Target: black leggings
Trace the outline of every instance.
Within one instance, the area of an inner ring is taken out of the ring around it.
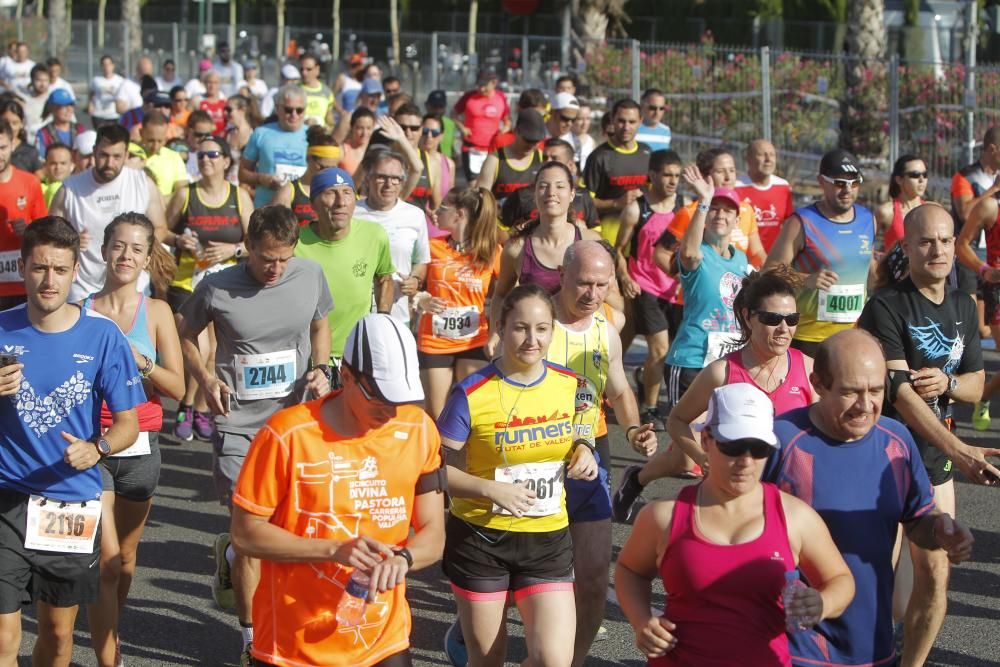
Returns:
[[[375,664],[373,667],[412,667],[413,663],[411,654],[409,648],[404,651],[394,654]],[[253,663],[255,667],[272,667],[274,666],[255,659]]]

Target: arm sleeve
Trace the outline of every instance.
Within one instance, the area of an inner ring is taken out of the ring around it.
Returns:
[[[242,158],[253,162],[257,162],[259,157],[259,148],[258,144],[259,140],[259,134],[255,129],[251,135],[246,146],[243,148]]]
[[[471,418],[469,409],[468,398],[464,390],[460,385],[456,385],[451,392],[444,408],[437,420],[437,427],[441,435],[449,439],[461,442],[466,442],[471,432]]]
[[[380,229],[381,235],[378,262],[375,272],[375,276],[384,276],[394,273],[396,270],[392,260],[388,238],[384,231]]]
[[[863,329],[876,337],[882,345],[885,357],[888,361],[907,360],[903,339],[903,333],[900,327],[901,322],[882,299],[876,298],[870,299],[864,308],[857,324],[858,328]]]
[[[318,295],[317,306],[312,319],[315,320],[325,319],[334,308],[334,304],[330,290],[324,274],[319,265],[316,265],[316,273],[318,284]]]
[[[232,499],[234,503],[250,513],[267,517],[272,515],[287,493],[290,484],[287,459],[287,447],[269,423],[258,431],[250,445],[240,473]]]
[[[441,442],[439,433],[430,417],[424,413],[426,438],[425,441],[427,450],[425,459],[420,470],[421,474],[431,473],[441,468],[442,464],[441,451]]]
[[[27,222],[46,216],[48,212],[44,196],[40,183],[37,179],[33,179],[30,187],[31,193],[32,207],[30,213],[30,218]]]
[[[131,409],[146,401],[141,378],[126,337],[116,327],[112,332],[110,326],[107,335],[108,341],[104,350],[104,356],[96,383],[105,402],[112,413]]]
[[[418,234],[416,242],[414,246],[413,259],[412,263],[415,265],[420,264],[426,264],[430,262],[431,258],[429,244],[429,237],[426,223],[424,220],[424,216],[421,212],[421,218],[420,223],[417,228]]]

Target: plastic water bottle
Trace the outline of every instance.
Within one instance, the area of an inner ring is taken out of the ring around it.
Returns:
[[[190,228],[186,228],[183,233],[184,236],[195,238],[196,244],[194,254],[196,261],[196,267],[203,270],[210,265],[205,259],[204,254],[205,249],[196,235]]]
[[[364,622],[370,578],[360,570],[354,569],[336,609],[336,619],[339,627],[354,627]]]
[[[785,624],[787,633],[794,633],[805,629],[800,618],[793,616],[789,613],[790,604],[795,594],[795,590],[807,588],[806,584],[801,581],[798,570],[793,570],[784,572],[785,583],[781,594],[786,616]]]

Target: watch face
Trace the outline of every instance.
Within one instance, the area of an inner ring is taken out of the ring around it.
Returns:
[[[111,446],[109,442],[102,438],[98,441],[97,445],[98,449],[102,455],[109,455],[111,452]]]

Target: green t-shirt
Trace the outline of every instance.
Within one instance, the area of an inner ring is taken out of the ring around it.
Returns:
[[[169,197],[172,193],[177,182],[182,181],[188,181],[188,174],[185,162],[176,151],[163,147],[153,156],[147,159],[146,166],[155,176],[157,188],[164,197]]]
[[[335,306],[328,316],[331,333],[331,355],[339,359],[343,354],[346,339],[354,324],[371,311],[374,293],[374,281],[377,277],[393,274],[395,270],[390,254],[388,237],[384,229],[376,223],[356,219],[352,219],[350,232],[347,237],[338,241],[327,241],[319,238],[313,228],[316,223],[303,227],[294,255],[315,261],[321,266],[334,299]]]
[[[449,158],[454,158],[454,147],[456,127],[454,120],[446,116],[441,116],[442,128],[442,137],[439,146],[439,151]]]

